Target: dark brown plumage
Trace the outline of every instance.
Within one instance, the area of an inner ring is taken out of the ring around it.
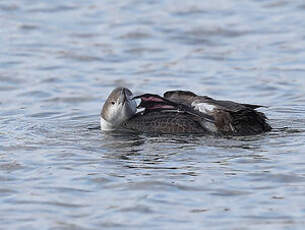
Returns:
[[[194,133],[205,134],[228,135],[252,135],[270,131],[271,129],[270,125],[266,122],[267,118],[263,113],[254,110],[262,106],[258,105],[242,104],[230,101],[215,100],[206,96],[198,96],[192,92],[188,91],[167,91],[162,98],[158,95],[148,94],[141,95],[134,98],[141,98],[140,107],[145,108],[144,112],[137,113],[134,117],[123,123],[123,127],[140,132],[183,134]],[[195,106],[202,105],[212,106],[210,110],[203,112]]]
[[[127,122],[123,123],[123,127],[129,129],[140,132],[157,133],[162,133],[183,134],[191,133],[198,134],[206,134],[211,133],[201,125],[199,119],[192,115],[184,113],[155,111],[152,111],[144,114],[137,113],[136,116],[128,120]]]
[[[265,107],[260,105],[242,104],[230,101],[216,100],[206,96],[198,96],[192,92],[188,91],[169,91],[164,93],[164,97],[168,100],[173,101],[177,103],[182,103],[189,106],[195,101],[202,103],[206,103],[212,105],[216,107],[210,115],[214,116],[216,127],[218,127],[220,133],[228,135],[252,135],[261,133],[266,132],[271,130],[271,126],[266,122],[267,118],[262,112],[255,111],[256,108]]]

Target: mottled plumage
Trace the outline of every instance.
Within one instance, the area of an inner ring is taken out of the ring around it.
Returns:
[[[123,127],[129,129],[139,132],[158,133],[186,134],[188,133],[201,134],[205,134],[212,133],[200,124],[200,120],[196,116],[185,113],[169,112],[156,111],[152,111],[145,114],[139,113],[133,117],[122,124]]]

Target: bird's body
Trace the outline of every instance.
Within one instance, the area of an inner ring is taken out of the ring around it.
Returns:
[[[263,107],[258,105],[242,104],[230,101],[219,101],[206,96],[200,96],[188,91],[169,91],[164,94],[164,98],[158,95],[146,94],[134,97],[131,101],[137,98],[141,98],[140,108],[144,108],[144,111],[136,113],[133,107],[126,110],[133,112],[120,119],[120,123],[112,126],[123,128],[137,132],[179,134],[203,134],[226,135],[252,135],[261,133],[272,130],[270,126],[266,121],[266,116],[261,112],[256,111],[256,108]],[[106,113],[110,104],[105,103],[102,113],[103,121],[103,111]],[[135,106],[131,102],[124,106]],[[111,117],[118,116],[114,112]]]

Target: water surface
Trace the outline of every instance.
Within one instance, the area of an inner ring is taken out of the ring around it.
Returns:
[[[1,229],[203,229],[303,229],[305,222],[305,163],[304,159],[305,65],[305,4],[301,1],[249,1],[217,0],[212,3],[208,1],[181,1],[163,0],[139,1],[135,0],[119,1],[64,1],[12,0],[0,2],[0,219]],[[251,137],[220,138],[188,136],[153,136],[143,135],[105,134],[98,130],[87,129],[98,125],[101,107],[108,94],[117,86],[129,87],[135,94],[147,92],[162,94],[165,90],[184,89],[219,99],[228,99],[246,103],[262,104],[269,107],[262,110],[270,118],[269,122],[274,128],[272,132]]]

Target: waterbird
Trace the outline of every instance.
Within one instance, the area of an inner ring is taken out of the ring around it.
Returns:
[[[199,96],[190,91],[175,90],[165,92],[163,97],[156,94],[147,93],[142,95],[134,96],[130,90],[126,88],[120,87],[113,90],[105,102],[101,112],[101,129],[105,131],[110,131],[122,129],[138,132],[164,134],[195,134],[228,135],[239,136],[260,134],[271,130],[271,126],[267,122],[267,118],[264,113],[257,111],[258,108],[266,106],[247,104],[243,104],[231,101],[223,100],[216,100],[207,96]],[[139,106],[135,101],[140,99]]]

